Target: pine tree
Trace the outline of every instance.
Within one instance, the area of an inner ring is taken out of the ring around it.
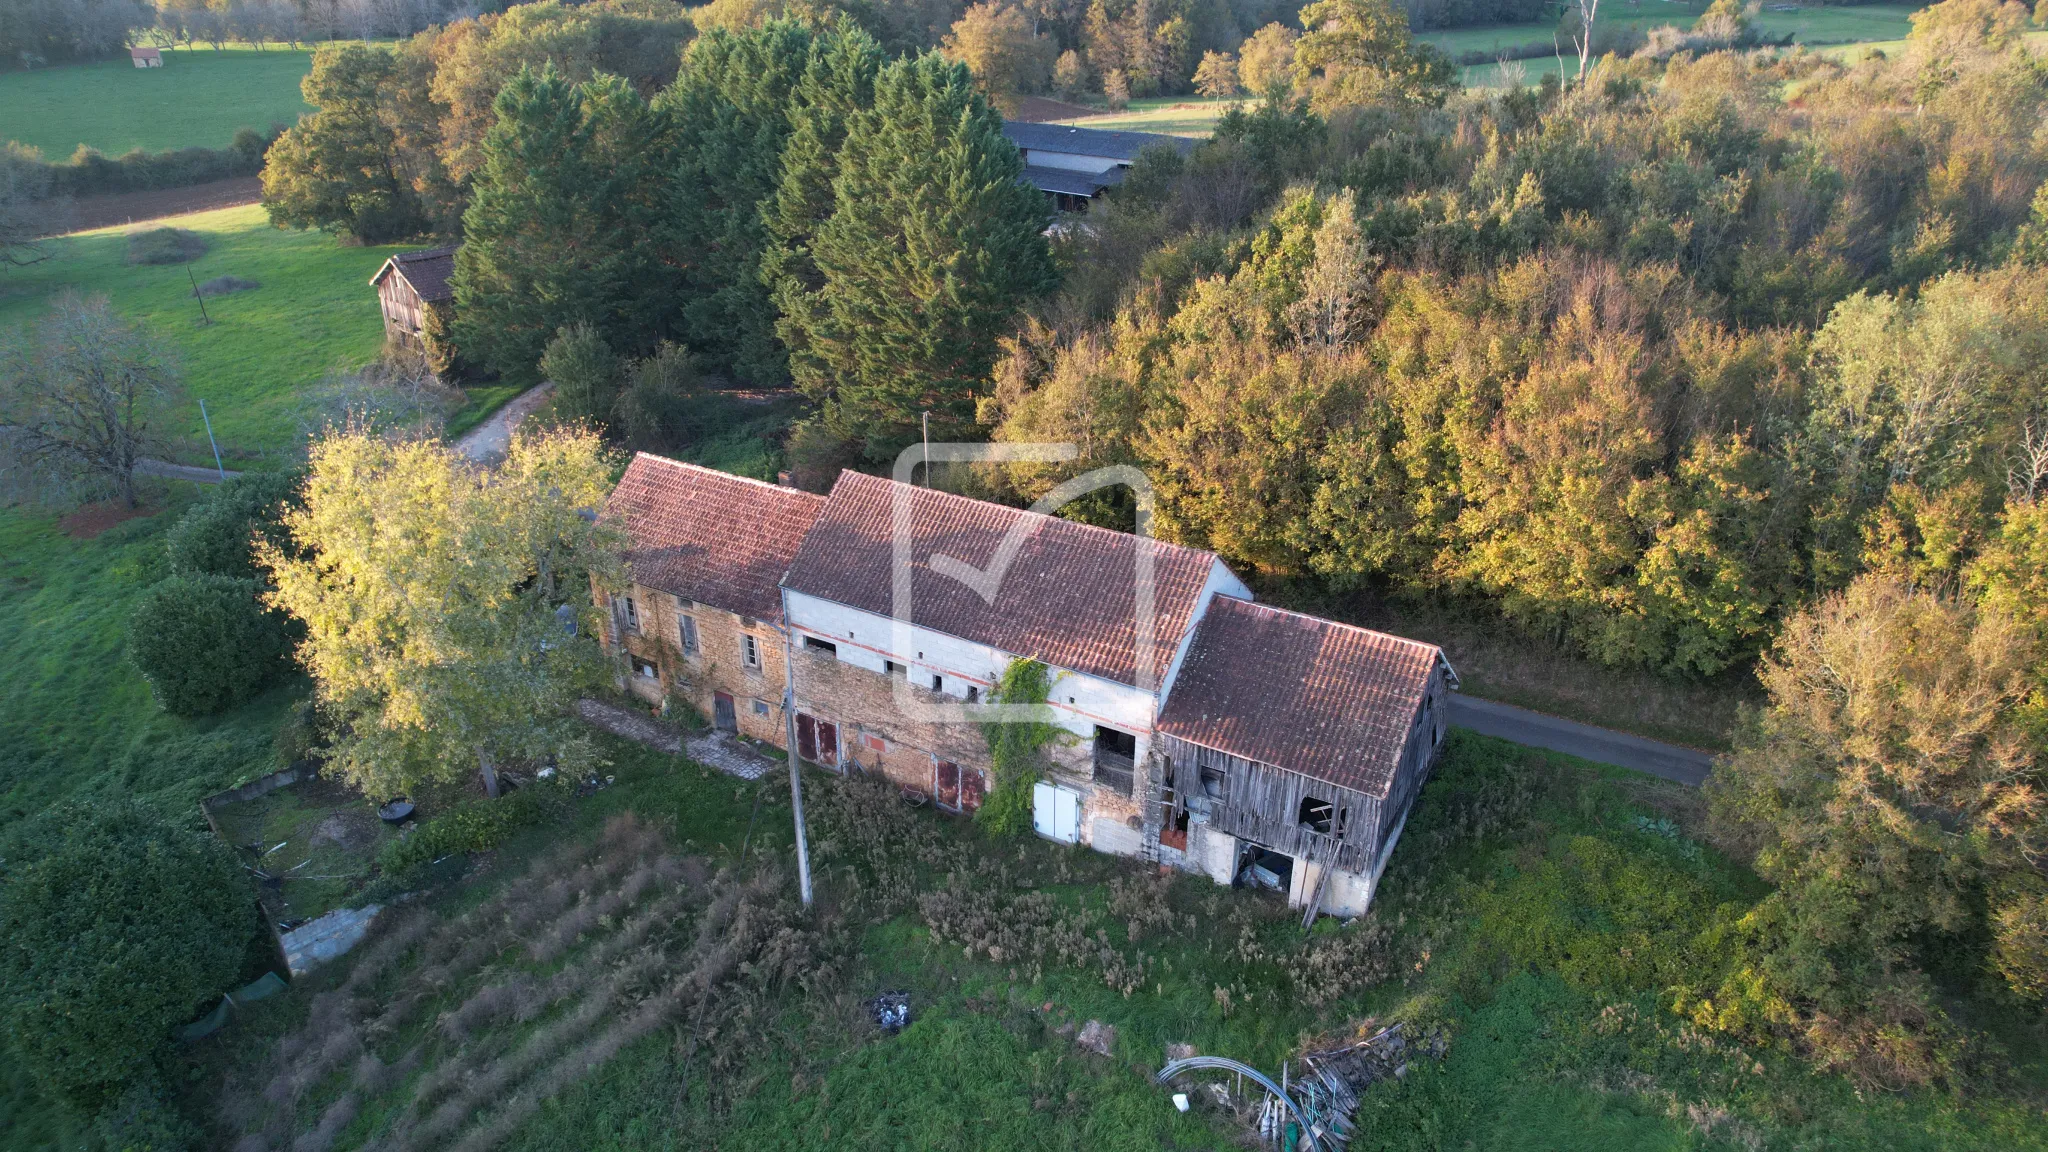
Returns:
[[[875,79],[887,58],[878,42],[849,19],[845,20],[814,43],[803,77],[792,94],[789,137],[782,158],[780,181],[775,193],[762,203],[762,219],[770,240],[762,259],[761,276],[782,316],[809,306],[824,281],[810,253],[816,234],[833,212],[838,159],[851,117],[873,105]],[[777,329],[791,360],[806,358],[809,350],[801,338],[807,324],[784,322]]]
[[[821,284],[793,306],[781,324],[799,386],[823,405],[836,432],[863,441],[870,458],[884,459],[913,437],[924,408],[952,435],[971,426],[977,397],[986,394],[1000,336],[1020,303],[1055,286],[1056,276],[1044,230],[1048,213],[1042,195],[1021,183],[1022,157],[1002,134],[1002,122],[962,67],[931,53],[889,64],[877,75],[873,107],[850,117],[834,185],[835,206],[810,247]]]
[[[711,366],[762,383],[778,382],[785,376],[784,356],[774,337],[774,312],[761,273],[762,256],[770,241],[759,206],[776,193],[785,141],[789,137],[791,93],[803,76],[812,50],[813,35],[799,23],[776,20],[758,28],[736,31],[714,28],[691,45],[679,80],[657,100],[675,128],[675,159],[670,178],[664,244],[682,275],[682,337]]]
[[[588,323],[615,349],[628,352],[653,347],[669,295],[662,275],[644,239],[659,207],[655,178],[661,167],[662,135],[657,118],[622,79],[603,76],[575,86],[550,66],[538,73],[524,68],[501,92],[470,206],[464,216],[465,244],[458,253],[454,281],[457,304],[454,337],[461,355],[518,383],[535,382],[541,353],[560,327]]]

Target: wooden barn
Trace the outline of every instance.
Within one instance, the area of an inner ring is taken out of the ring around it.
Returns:
[[[441,329],[433,314],[442,313],[438,320],[443,321],[453,302],[452,279],[455,247],[400,253],[387,260],[369,282],[378,292],[387,340],[435,354],[435,333]]]

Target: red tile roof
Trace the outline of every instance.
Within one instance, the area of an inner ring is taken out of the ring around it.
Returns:
[[[425,303],[444,303],[453,300],[452,280],[455,246],[396,254],[387,260],[370,282],[374,286],[379,286],[393,269],[397,269]]]
[[[880,615],[892,617],[896,499],[903,498],[911,572],[910,619],[920,626],[1062,668],[1140,687],[1136,583],[1141,548],[1150,553],[1154,587],[1150,663],[1153,682],[1163,679],[1217,559],[1211,553],[848,471],[841,473],[784,582],[789,589]],[[1014,528],[1020,543],[988,600],[958,577],[933,569],[933,557],[950,557],[985,572]]]
[[[1387,796],[1412,723],[1443,653],[1436,646],[1219,595],[1205,612],[1161,714],[1157,729],[1179,738],[1383,798]]]
[[[645,586],[746,616],[777,621],[781,620],[780,582],[824,500],[816,495],[640,452],[635,456],[607,503],[606,515],[623,523],[634,542],[626,556],[634,580]]]

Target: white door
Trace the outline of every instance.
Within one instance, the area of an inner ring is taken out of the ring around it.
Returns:
[[[1080,798],[1078,794],[1046,782],[1034,784],[1034,829],[1042,836],[1065,843],[1077,843],[1080,823]]]

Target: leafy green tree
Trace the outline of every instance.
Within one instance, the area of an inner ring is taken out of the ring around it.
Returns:
[[[556,385],[554,407],[563,416],[596,424],[608,423],[619,393],[622,368],[618,359],[600,333],[589,323],[578,323],[560,329],[546,347],[539,361],[540,374]]]
[[[783,353],[774,336],[774,309],[760,270],[769,235],[760,206],[776,193],[785,142],[790,134],[792,91],[804,76],[814,48],[812,32],[795,22],[777,21],[745,31],[712,30],[692,44],[676,84],[660,96],[659,107],[674,128],[674,160],[667,189],[668,209],[663,242],[682,271],[682,335],[686,342],[715,366],[765,384],[786,378]]]
[[[515,437],[504,465],[480,473],[459,452],[434,440],[397,443],[354,432],[315,443],[301,507],[285,515],[298,556],[267,546],[258,553],[276,583],[268,601],[304,623],[299,659],[314,678],[317,697],[344,735],[329,756],[343,777],[370,794],[402,794],[427,781],[453,781],[476,769],[495,796],[498,764],[536,765],[553,756],[570,776],[597,764],[597,751],[572,707],[579,694],[605,681],[609,667],[595,640],[607,624],[590,602],[591,590],[617,587],[621,541],[617,528],[592,516],[611,489],[611,466],[592,432],[555,432]]]
[[[174,826],[131,801],[66,805],[40,817],[12,852],[0,891],[0,1003],[8,1036],[31,1075],[50,1093],[89,1113],[116,1099],[129,1084],[151,1078],[173,1027],[188,1022],[234,983],[258,926],[253,893],[230,849],[208,833]]]
[[[280,227],[317,228],[361,243],[382,244],[416,235],[429,227],[428,211],[400,165],[396,88],[400,71],[397,56],[390,48],[360,43],[329,42],[316,49],[311,70],[301,86],[305,101],[316,109],[278,139],[268,151],[263,175],[264,205],[272,221]]]
[[[248,699],[287,670],[288,639],[283,618],[260,603],[261,586],[254,580],[207,573],[173,575],[155,584],[143,595],[130,619],[128,653],[149,683],[158,704],[170,713],[188,716],[210,715]]]
[[[659,175],[664,166],[660,120],[621,79],[603,76],[577,86],[551,68],[521,71],[500,93],[470,206],[464,215],[465,242],[456,257],[454,338],[464,355],[519,383],[535,382],[542,353],[559,328],[580,322],[591,325],[615,349],[628,352],[653,345],[670,297],[667,276],[647,238],[659,213]]]
[[[1302,9],[1299,20],[1305,30],[1295,46],[1292,68],[1298,89],[1309,93],[1318,112],[1351,105],[1389,102],[1439,106],[1456,86],[1456,70],[1440,48],[1412,40],[1406,14],[1389,0],[1318,0]]]
[[[864,441],[871,458],[885,458],[912,437],[921,410],[930,409],[941,436],[969,427],[996,356],[996,340],[1021,303],[1054,287],[1055,271],[1043,231],[1048,214],[1042,195],[1018,182],[1022,158],[1001,132],[1001,119],[976,89],[966,69],[928,54],[885,66],[876,79],[874,106],[851,117],[836,176],[834,210],[815,237],[810,253],[822,280],[815,292],[788,293],[779,330],[790,349],[792,374],[843,434]]]

